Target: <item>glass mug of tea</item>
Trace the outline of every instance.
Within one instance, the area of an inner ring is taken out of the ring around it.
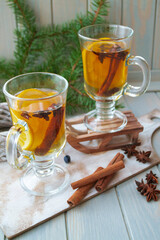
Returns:
[[[115,101],[119,99],[124,94],[133,97],[137,97],[145,92],[150,82],[150,69],[145,59],[138,56],[133,56],[130,54],[131,42],[133,34],[133,30],[130,28],[125,26],[115,25],[99,24],[85,27],[79,30],[78,34],[82,52],[82,56],[84,76],[84,86],[85,90],[90,97],[96,101],[96,109],[85,115],[84,120],[86,125],[90,130],[98,132],[115,132],[124,128],[127,123],[127,119],[125,115],[119,111],[115,110]],[[142,85],[139,87],[135,87],[128,84],[127,81],[128,65],[137,65],[141,68],[143,75]]]
[[[22,187],[31,194],[39,196],[49,196],[59,192],[60,191],[65,188],[69,181],[69,173],[64,167],[54,163],[54,159],[60,154],[65,144],[66,139],[65,136],[65,114],[66,98],[68,86],[68,83],[66,79],[58,75],[50,73],[40,73],[36,72],[34,73],[29,73],[17,76],[7,81],[3,87],[3,91],[7,100],[13,123],[13,125],[8,133],[6,145],[6,152],[7,160],[12,167],[19,169],[24,169],[30,164],[26,171],[20,179]]]

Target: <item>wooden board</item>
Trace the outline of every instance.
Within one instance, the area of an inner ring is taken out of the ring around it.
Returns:
[[[0,230],[0,239],[3,240],[4,240],[4,235],[1,229]]]
[[[125,214],[125,219],[129,227],[128,229],[130,236],[133,236],[132,240],[133,239],[147,240],[152,238],[153,239],[158,240],[160,235],[160,227],[159,229],[160,221],[160,214],[159,201],[155,202],[154,201],[150,202],[147,202],[144,196],[137,192],[135,182],[135,180],[139,181],[143,178],[145,181],[145,175],[150,171],[145,171],[137,176],[128,181],[123,183],[117,187],[117,190],[122,209]],[[158,180],[160,178],[160,174],[156,166],[151,170],[158,176]],[[160,184],[158,184],[157,189],[160,189]]]
[[[3,162],[0,165],[1,176],[0,174],[0,190],[1,194],[0,213],[0,225],[7,237],[12,237],[17,235],[40,224],[41,223],[69,209],[66,201],[74,192],[70,186],[63,192],[50,198],[44,198],[31,196],[22,189],[19,183],[19,178],[22,174],[22,172],[12,169],[7,163]],[[105,167],[117,152],[117,150],[88,155],[77,151],[67,144],[63,153],[56,161],[67,167],[70,173],[72,182],[81,178],[91,173],[99,166]],[[153,113],[138,119],[144,127],[144,132],[139,135],[143,146],[137,147],[142,150],[152,150],[152,156],[151,154],[152,161],[151,163],[143,164],[136,161],[134,156],[130,159],[125,158],[125,168],[115,175],[112,181],[108,186],[109,189],[143,171],[160,162],[160,160],[151,147],[151,138],[152,134],[160,125],[160,123],[151,121],[151,117],[160,117],[160,111],[154,111]],[[63,160],[63,155],[70,154],[72,161],[70,164],[66,165]],[[85,201],[99,194],[95,191],[93,188],[84,200]]]
[[[118,186],[116,187],[117,195],[120,204],[127,230],[131,239],[139,239],[143,240],[154,239],[156,240],[159,239],[160,231],[159,227],[160,211],[159,205],[160,199],[156,202],[153,201],[148,203],[143,196],[136,191],[136,186],[134,181],[145,177],[146,172],[143,172],[130,180],[126,181]],[[160,109],[160,98],[157,97],[158,94],[152,93],[147,93],[137,98],[133,98],[125,97],[128,109],[132,110],[136,116],[140,116],[147,113],[156,107]],[[160,156],[160,129],[158,129],[153,135],[152,139],[152,143],[158,155]],[[154,168],[148,170],[147,173],[151,170],[156,173],[160,179],[160,174],[157,170],[157,167],[152,167]],[[159,122],[160,120],[158,118],[153,120]],[[160,185],[158,185],[157,189],[160,189]]]
[[[111,240],[129,240],[127,232],[120,207],[117,198],[115,189],[110,189],[110,190],[91,200],[78,207],[74,208],[67,212],[67,225],[68,239],[71,240],[106,240],[104,239]],[[112,229],[117,226],[115,231],[111,231],[111,225]],[[96,227],[93,227],[93,223],[94,225]],[[117,231],[119,229],[121,231]],[[116,212],[116,217],[115,215]]]
[[[53,240],[67,240],[65,225],[65,217],[63,213],[55,218],[50,220],[51,221],[46,222],[35,228],[30,230],[31,231],[26,232],[22,235],[15,238],[13,239],[16,240]],[[1,240],[1,237],[0,239]]]
[[[120,237],[115,237],[116,233],[126,232],[125,231],[126,228],[128,235],[128,239],[133,240],[148,240],[153,239],[158,240],[160,235],[159,221],[158,219],[160,218],[159,213],[160,195],[158,202],[152,202],[146,203],[146,200],[136,191],[136,186],[133,179],[140,179],[145,176],[145,172],[142,173],[119,185],[113,189],[118,200],[117,203],[122,211],[118,211],[118,207],[114,205],[116,201],[113,200],[113,204],[111,206],[112,199],[114,197],[113,192],[108,191],[95,198],[92,199],[76,208],[72,209],[66,213],[68,217],[66,225],[68,226],[67,231],[69,240],[74,238],[77,232],[78,240],[97,240],[94,235],[102,237],[98,239],[110,239],[114,240],[125,239],[125,237],[121,235]],[[151,94],[147,94],[147,98],[145,93],[141,98],[130,98],[130,101],[126,105],[123,98],[119,101],[124,105],[126,110],[131,109],[136,116],[138,111],[138,116],[145,114],[153,110],[155,107],[160,109],[160,93],[159,98],[153,93]],[[160,157],[160,129],[158,129],[153,136],[152,141],[154,148]],[[123,220],[116,224],[116,220],[122,213]],[[131,184],[131,181],[133,185],[128,192],[128,188],[125,189],[125,185]],[[137,208],[143,210],[142,216],[138,213],[140,212],[136,210]],[[146,171],[153,170],[153,173],[158,167],[154,167]],[[99,202],[101,206],[97,205],[96,198],[99,198]],[[107,208],[105,206],[109,206],[110,210],[106,211],[102,210]],[[144,237],[142,236],[144,231],[147,231],[147,237],[144,232]],[[123,193],[121,193],[121,185],[123,185],[122,189]],[[135,205],[135,194],[137,200]],[[89,221],[89,228],[86,227]],[[131,207],[133,211],[127,209]],[[92,210],[95,214],[91,215]],[[155,119],[155,121],[160,121],[159,119]],[[160,189],[160,185],[156,188]],[[108,195],[112,195],[111,199]],[[148,104],[150,99],[151,104]],[[70,225],[74,225],[75,229],[74,228]],[[91,232],[95,233],[93,235],[92,236]],[[106,236],[104,238],[103,232]],[[132,106],[135,101],[134,107]],[[159,179],[160,179],[159,173],[158,175]],[[90,206],[88,211],[88,205]],[[99,221],[96,221],[98,217]],[[138,108],[140,105],[140,109]],[[104,217],[103,219],[101,215]],[[87,216],[90,215],[91,217]]]

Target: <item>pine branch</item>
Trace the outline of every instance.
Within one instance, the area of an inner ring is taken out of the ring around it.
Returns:
[[[92,23],[90,24],[94,25],[92,24],[106,22],[104,18],[103,17],[108,15],[108,11],[107,10],[109,6],[109,4],[107,0],[95,0],[91,2],[91,8],[92,12],[89,12],[89,13]]]
[[[27,21],[26,16],[24,13],[24,12],[18,1],[19,0],[14,0],[14,2],[17,6],[21,13],[25,22],[26,22],[26,26],[27,25],[29,30],[32,32],[32,28],[29,22]]]
[[[1,59],[0,62],[0,79],[8,79],[14,76],[15,76],[16,72],[15,71],[15,66],[13,60],[7,61],[5,59]]]
[[[77,60],[72,67],[71,74],[72,77],[72,75],[73,73],[77,66],[77,65],[79,62],[81,58],[81,56],[79,56]],[[70,76],[70,80],[71,78]]]
[[[29,52],[31,48],[32,44],[35,39],[35,34],[37,33],[34,33],[32,38],[30,40],[27,47],[26,51],[24,53],[23,59],[21,63],[21,66],[19,70],[19,73],[23,73],[24,68],[27,60],[27,58],[29,54]]]
[[[75,91],[82,96],[84,96],[88,97],[88,95],[84,93],[83,93],[75,87],[69,83],[69,87],[71,88]]]
[[[69,84],[67,99],[67,113],[74,113],[82,109],[85,111],[92,109],[94,105],[94,101],[92,101],[84,91],[83,82],[83,69],[82,60],[79,41],[77,32],[83,27],[96,23],[103,23],[104,21],[103,15],[107,15],[108,3],[106,0],[93,0],[91,4],[92,12],[88,12],[88,15],[84,15],[80,14],[73,20],[64,24],[44,27],[37,27],[36,25],[34,13],[24,0],[6,0],[15,13],[18,29],[14,32],[16,37],[15,46],[16,44],[14,55],[16,60],[12,61],[0,60],[0,78],[7,79],[18,74],[36,71],[39,72],[53,72],[63,76],[68,80]]]
[[[95,24],[97,18],[99,14],[101,8],[104,2],[104,0],[100,0],[99,3],[99,5],[96,12],[95,13],[94,20],[93,18],[92,24]]]
[[[9,5],[14,11],[16,18],[16,20],[17,24],[21,24],[27,31],[34,32],[36,28],[35,19],[35,17],[33,11],[31,10],[26,2],[27,1],[21,0],[7,0],[7,1]]]

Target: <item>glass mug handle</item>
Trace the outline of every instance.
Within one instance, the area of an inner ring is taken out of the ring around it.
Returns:
[[[136,87],[129,84],[127,84],[124,90],[124,94],[132,97],[136,97],[139,96],[144,93],[147,89],[149,85],[151,77],[150,69],[148,64],[144,58],[139,56],[132,56],[130,54],[126,60],[126,65],[138,65],[141,69],[143,74],[143,78],[142,85],[140,87]]]
[[[16,124],[11,127],[8,133],[6,141],[6,157],[9,164],[14,168],[19,169],[21,170],[26,168],[29,164],[31,160],[30,156],[25,152],[25,154],[20,151],[19,150],[20,147],[18,143],[20,135],[23,134],[21,133],[29,130],[28,125],[25,121],[19,120]]]

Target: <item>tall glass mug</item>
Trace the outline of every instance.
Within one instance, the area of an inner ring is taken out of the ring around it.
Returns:
[[[127,122],[126,116],[119,111],[115,110],[115,101],[119,99],[124,94],[133,97],[137,97],[145,92],[150,82],[150,70],[145,58],[130,55],[131,42],[133,34],[133,30],[127,26],[99,24],[82,28],[78,33],[82,52],[83,67],[84,75],[84,86],[87,93],[90,97],[96,101],[96,110],[94,110],[85,115],[84,121],[86,125],[90,130],[100,132],[115,132],[124,128]],[[142,85],[139,87],[130,86],[127,82],[128,65],[137,65],[141,68],[143,75]]]
[[[7,138],[6,151],[7,160],[12,167],[19,169],[24,169],[29,165],[31,166],[26,171],[21,178],[21,184],[24,189],[33,195],[42,196],[49,196],[58,192],[64,188],[69,183],[69,175],[66,169],[59,165],[54,163],[54,159],[60,154],[65,144],[65,113],[66,99],[68,84],[67,80],[58,75],[50,73],[28,73],[13,78],[7,81],[4,86],[3,89],[10,111],[13,123],[13,125],[9,131]]]

